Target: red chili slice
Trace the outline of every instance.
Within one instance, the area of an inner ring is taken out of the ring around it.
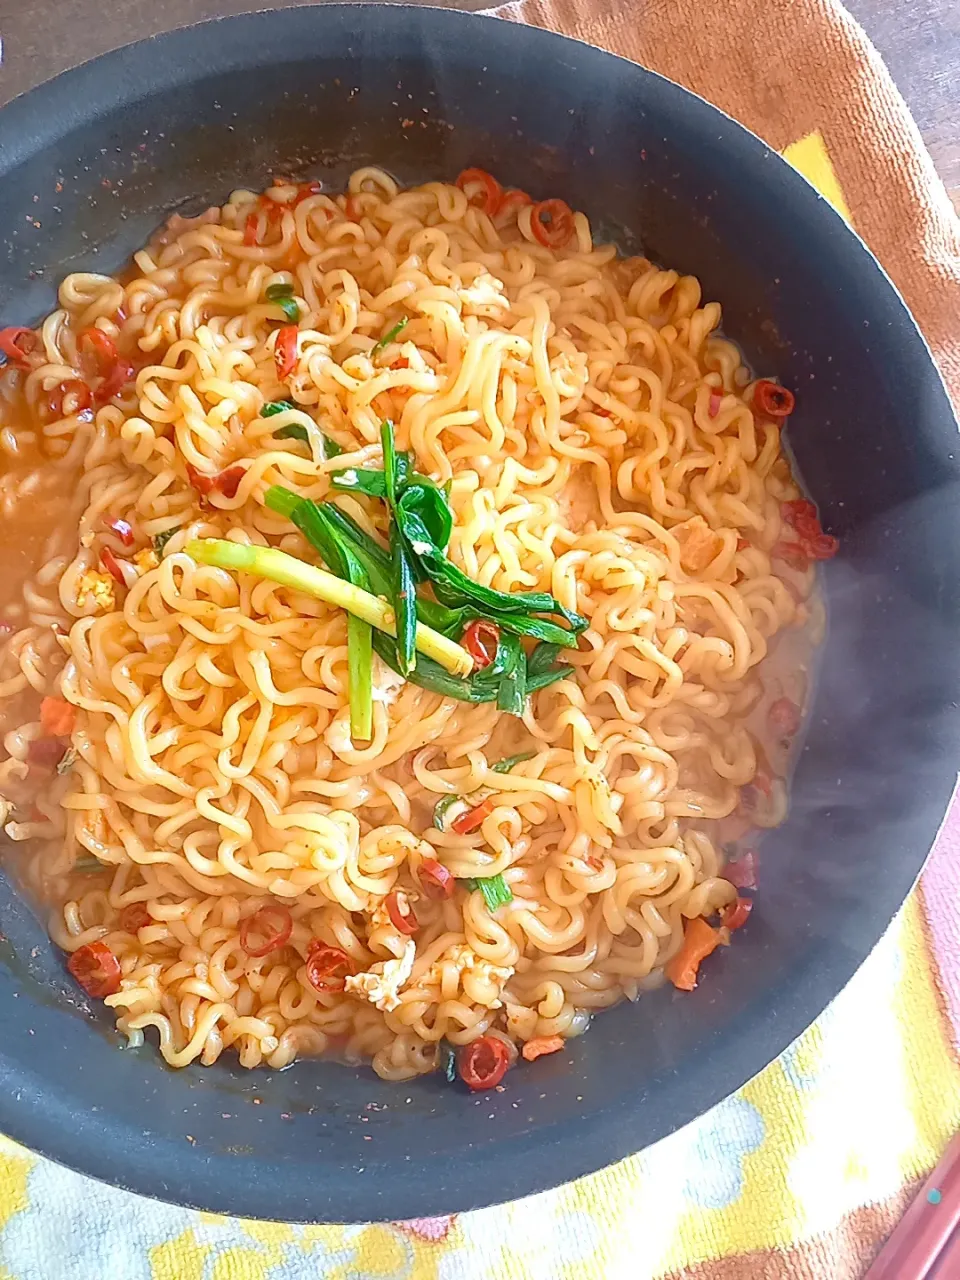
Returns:
[[[134,367],[126,361],[118,360],[94,392],[94,399],[97,404],[104,404],[110,401],[121,391],[124,386],[134,378],[135,372]]]
[[[750,544],[748,540],[742,536],[738,536],[736,549],[738,552],[743,551],[749,548]]]
[[[574,215],[569,206],[562,200],[554,198],[534,205],[531,214],[531,230],[536,240],[545,247],[552,249],[562,248],[568,243],[575,230]]]
[[[0,351],[6,356],[8,361],[21,368],[29,367],[30,362],[29,358],[39,345],[39,336],[32,330],[25,327],[10,326],[0,330]]]
[[[815,537],[809,539],[804,542],[804,548],[811,559],[821,561],[833,558],[839,550],[839,542],[837,538],[831,535],[821,533]]]
[[[424,859],[421,863],[418,874],[418,878],[421,889],[427,897],[436,900],[442,900],[451,898],[455,891],[455,878],[451,872],[439,862],[433,859]]]
[[[135,902],[126,906],[122,911],[119,918],[119,927],[124,931],[131,934],[136,934],[142,928],[154,922],[144,903],[140,902]]]
[[[406,893],[402,891],[393,891],[385,898],[385,905],[392,924],[401,933],[409,936],[415,933],[419,927],[419,921]]]
[[[768,715],[771,724],[780,736],[792,737],[798,732],[801,722],[801,712],[799,706],[791,700],[783,696],[771,704]]]
[[[708,406],[708,416],[713,419],[718,415],[721,403],[725,393],[722,389],[711,389]]]
[[[721,923],[731,931],[738,929],[746,923],[752,909],[753,903],[751,899],[738,896],[736,900],[723,908],[720,913]]]
[[[734,861],[729,862],[723,867],[722,876],[738,888],[756,889],[758,885],[757,876],[757,854],[752,850],[748,850]]]
[[[132,527],[127,521],[120,518],[110,519],[104,518],[104,526],[111,531],[117,536],[124,546],[131,547],[134,543],[135,539]]]
[[[245,473],[245,468],[239,463],[212,475],[202,472],[192,464],[188,463],[186,469],[189,482],[202,497],[216,491],[228,498],[234,498]]]
[[[275,360],[277,375],[281,381],[287,378],[294,369],[297,362],[297,349],[298,329],[294,324],[280,328],[277,332],[275,347]]]
[[[104,569],[122,586],[126,586],[126,580],[120,563],[109,547],[102,547],[100,554],[100,559]]]
[[[464,813],[451,824],[451,829],[458,834],[468,834],[480,827],[485,819],[493,811],[493,798],[489,797],[478,805]]]
[[[68,400],[73,401],[69,414],[80,414],[91,407],[92,399],[90,387],[80,379],[69,379],[61,382],[47,394],[47,411],[52,420],[65,416],[66,411],[65,407]]]
[[[493,624],[484,620],[475,620],[468,625],[463,632],[462,643],[474,661],[475,670],[480,670],[490,665],[496,658],[499,642],[499,629]]]
[[[91,997],[101,999],[116,993],[120,988],[121,970],[119,960],[104,942],[96,941],[79,948],[68,958],[67,967],[72,976]]]
[[[77,340],[78,349],[86,345],[90,346],[98,362],[98,372],[103,373],[119,359],[119,354],[115,343],[111,337],[98,327],[92,326],[81,331]]]
[[[467,194],[468,202],[492,218],[499,210],[503,197],[503,190],[500,184],[491,174],[480,168],[469,168],[462,171],[456,180],[456,185]],[[473,193],[467,188],[474,188]]]
[[[793,412],[795,407],[795,397],[792,392],[773,381],[764,379],[757,382],[754,387],[753,396],[753,404],[760,413],[772,418],[785,418]]]
[[[525,191],[518,189],[508,189],[503,195],[496,215],[501,218],[505,215],[518,213],[520,209],[532,204],[533,200]]]
[[[799,543],[787,542],[781,540],[776,543],[772,550],[771,554],[774,559],[780,559],[791,568],[798,571],[805,571],[809,566],[809,557],[804,546]]]
[[[261,958],[285,945],[291,936],[293,925],[292,916],[287,908],[276,904],[269,904],[260,908],[240,924],[240,946],[252,958]]]
[[[506,1044],[500,1039],[490,1036],[482,1036],[463,1048],[458,1055],[458,1069],[461,1077],[470,1089],[476,1091],[486,1090],[496,1087],[503,1078],[509,1066],[510,1055]]]
[[[28,747],[27,754],[29,762],[43,768],[52,769],[59,765],[67,750],[67,743],[56,737],[42,737],[33,740]]]
[[[354,967],[346,952],[339,948],[315,938],[308,946],[307,957],[305,964],[305,975],[310,985],[321,994],[343,990],[346,976],[353,973]]]
[[[293,202],[296,205],[304,200],[322,192],[322,182],[319,180],[312,180],[312,181],[300,184],[298,188],[298,193]]]
[[[254,247],[257,243],[257,236],[259,220],[259,213],[255,211],[249,214],[245,220],[242,244],[247,247]]]
[[[817,519],[817,512],[814,503],[806,499],[796,499],[781,503],[781,515],[783,520],[790,525],[796,526],[798,519],[802,521],[813,519]]]

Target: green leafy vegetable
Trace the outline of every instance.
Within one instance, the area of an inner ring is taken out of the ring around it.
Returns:
[[[409,322],[408,318],[404,317],[385,334],[381,338],[370,351],[371,357],[377,354],[396,339]]]
[[[168,543],[179,530],[180,526],[175,526],[155,535],[152,541],[154,550],[158,557],[162,558],[165,547]]]
[[[390,528],[391,553],[393,558],[393,599],[395,604],[397,636],[396,649],[400,674],[408,677],[415,663],[415,641],[417,622],[417,606],[416,583],[413,571],[412,556],[395,521]]]
[[[492,877],[474,878],[465,881],[466,886],[472,891],[479,889],[489,910],[492,912],[513,900],[513,894],[501,874]]]
[[[267,300],[279,305],[284,312],[285,317],[292,323],[297,323],[300,318],[300,309],[294,298],[294,286],[286,282],[278,282],[267,287],[265,294]]]
[[[441,798],[434,807],[433,824],[437,830],[444,832],[448,831],[453,821],[463,812],[469,811],[469,805],[460,795],[448,795]]]
[[[537,752],[531,751],[519,753],[501,760],[491,766],[491,771],[500,774],[506,774],[511,772],[514,767],[518,764],[534,758]]]
[[[287,411],[294,410],[296,406],[293,403],[283,400],[268,403],[262,409],[260,413],[260,418],[268,418]]]
[[[447,1040],[443,1039],[438,1044],[438,1067],[444,1074],[447,1083],[454,1083],[457,1078],[457,1052]]]

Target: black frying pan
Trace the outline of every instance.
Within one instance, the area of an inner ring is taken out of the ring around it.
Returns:
[[[926,347],[882,269],[813,190],[758,140],[696,97],[634,65],[544,32],[442,10],[333,6],[228,18],[143,42],[72,71],[0,110],[0,315],[4,324],[32,322],[53,306],[57,281],[70,269],[114,270],[169,211],[195,212],[239,186],[261,188],[273,172],[317,176],[337,186],[357,164],[381,163],[403,181],[448,176],[476,163],[539,197],[560,195],[587,212],[601,235],[699,277],[753,364],[798,392],[789,435],[801,471],[843,549],[825,574],[831,621],[814,712],[795,780],[792,817],[764,843],[761,889],[749,928],[718,957],[692,996],[664,990],[606,1013],[565,1053],[511,1074],[505,1093],[473,1096],[434,1077],[388,1086],[368,1071],[308,1060],[282,1073],[247,1073],[228,1062],[171,1073],[152,1048],[122,1052],[105,1010],[82,1007],[43,928],[0,878],[0,1130],[80,1170],[147,1194],[211,1209],[286,1220],[402,1217],[479,1206],[571,1179],[649,1144],[704,1111],[761,1069],[820,1013],[873,947],[913,883],[949,800],[956,776],[960,557],[957,426]]]

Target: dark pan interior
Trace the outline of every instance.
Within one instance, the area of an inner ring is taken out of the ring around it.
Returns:
[[[336,187],[357,164],[380,163],[406,181],[451,175],[475,163],[540,197],[559,194],[588,213],[601,234],[700,278],[752,363],[796,389],[799,407],[788,434],[800,468],[843,550],[824,575],[831,618],[817,701],[797,773],[790,821],[764,843],[761,890],[749,929],[715,959],[694,995],[663,991],[603,1015],[566,1053],[510,1075],[505,1092],[474,1096],[433,1078],[387,1086],[368,1071],[306,1061],[282,1073],[248,1074],[224,1059],[213,1069],[170,1072],[153,1050],[121,1051],[103,1010],[83,1007],[42,927],[0,878],[0,1130],[76,1168],[141,1192],[202,1207],[268,1218],[350,1220],[406,1216],[486,1205],[569,1179],[647,1145],[705,1110],[762,1068],[821,1011],[871,950],[916,877],[954,788],[958,722],[957,626],[960,543],[956,423],[926,348],[889,282],[869,254],[811,188],[763,144],[703,102],[638,67],[551,34],[450,11],[329,5],[228,19],[144,42],[71,72],[0,111],[0,313],[5,324],[33,321],[53,306],[57,282],[68,269],[114,270],[169,211],[195,212],[238,186],[261,187],[272,173],[320,176]]]

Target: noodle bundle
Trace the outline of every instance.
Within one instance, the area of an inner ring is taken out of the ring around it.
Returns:
[[[153,1037],[169,1065],[210,1064],[229,1048],[244,1066],[281,1068],[300,1055],[334,1053],[397,1081],[437,1068],[444,1048],[491,1040],[504,1066],[583,1032],[592,1013],[671,978],[690,987],[690,950],[705,954],[746,916],[724,864],[748,831],[783,819],[788,745],[800,722],[768,726],[804,701],[803,663],[794,654],[778,672],[773,649],[815,616],[813,560],[822,558],[779,440],[784,415],[746,367],[696,280],[594,242],[587,217],[438,181],[402,191],[383,170],[355,171],[343,196],[279,180],[261,196],[242,190],[196,219],[171,218],[122,279],[76,272],[37,331],[9,331],[0,390],[0,510],[10,561],[0,657],[0,814],[18,876],[51,913],[50,931],[90,994],[104,996],[130,1041]],[[454,519],[446,555],[471,581],[500,593],[547,592],[586,625],[518,715],[418,685],[373,653],[370,735],[359,738],[350,725],[351,625],[345,609],[291,585],[196,559],[197,539],[276,549],[312,566],[324,563],[310,539],[264,497],[273,486],[341,511],[385,552],[391,541],[388,505],[331,479],[384,469],[383,422],[420,475],[445,495]]]

